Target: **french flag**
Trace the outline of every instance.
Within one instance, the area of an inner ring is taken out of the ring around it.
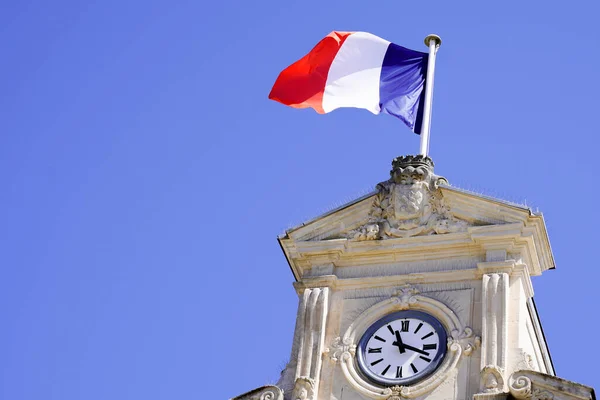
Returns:
[[[270,99],[295,108],[313,108],[319,113],[324,114],[342,107],[350,107],[367,109],[374,114],[386,113],[399,118],[416,133],[420,133],[423,113],[425,80],[427,74],[428,54],[404,48],[367,32],[340,32],[334,31],[321,40],[308,54],[282,71],[276,81],[269,95]]]

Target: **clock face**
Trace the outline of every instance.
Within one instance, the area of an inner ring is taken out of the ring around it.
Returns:
[[[357,355],[358,364],[362,372],[373,382],[387,386],[412,384],[428,376],[440,365],[446,352],[446,342],[447,338],[445,330],[440,322],[430,315],[420,311],[408,310],[390,314],[373,324],[365,333],[359,343]]]

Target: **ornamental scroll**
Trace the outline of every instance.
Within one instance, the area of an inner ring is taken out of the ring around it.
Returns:
[[[284,396],[283,392],[279,387],[270,385],[258,388],[239,396],[235,397],[230,400],[283,400]]]

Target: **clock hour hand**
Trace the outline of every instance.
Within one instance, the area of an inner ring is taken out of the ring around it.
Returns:
[[[398,330],[395,331],[396,341],[392,343],[393,346],[397,346],[398,347],[401,354],[405,352],[406,345],[403,344],[400,334]]]
[[[429,353],[422,350],[409,345],[403,344],[404,349],[412,350],[413,351],[424,355],[429,356]]]

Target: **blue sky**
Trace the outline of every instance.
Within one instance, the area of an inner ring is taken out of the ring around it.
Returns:
[[[535,296],[558,376],[600,388],[596,362],[600,357],[595,309],[599,302],[597,177],[599,61],[597,27],[598,3],[593,1],[413,2],[319,1],[70,1],[38,2],[4,2],[0,16],[0,222],[0,398],[13,400],[196,399],[228,398],[277,379],[289,356],[297,302],[288,266],[275,238],[284,230],[366,193],[387,177],[392,158],[418,152],[419,138],[394,118],[349,108],[321,116],[310,110],[295,110],[266,99],[277,74],[332,30],[365,30],[407,47],[426,52],[422,38],[434,32],[444,39],[437,62],[430,152],[437,171],[456,186],[527,205],[544,213],[558,268],[534,279]]]

